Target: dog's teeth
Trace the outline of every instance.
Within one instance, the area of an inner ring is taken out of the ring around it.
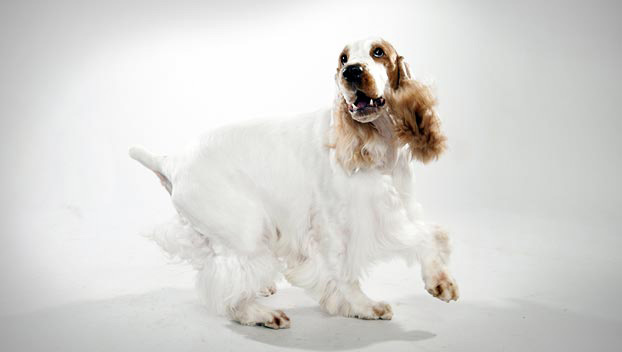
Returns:
[[[370,103],[369,104],[370,106],[374,106],[374,102],[373,99],[370,99]]]
[[[356,110],[356,105],[353,103],[351,104],[352,108]]]

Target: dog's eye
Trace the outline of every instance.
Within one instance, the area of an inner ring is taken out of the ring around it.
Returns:
[[[341,63],[344,64],[346,63],[348,59],[347,56],[348,55],[343,54],[341,57]]]
[[[374,49],[373,54],[376,58],[380,58],[380,57],[384,56],[384,52],[382,48],[378,47],[379,48]]]

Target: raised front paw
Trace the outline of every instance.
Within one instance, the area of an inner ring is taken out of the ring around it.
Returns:
[[[428,293],[437,298],[448,303],[453,300],[456,302],[459,297],[459,291],[458,286],[454,280],[448,272],[444,270],[442,270],[435,273],[424,277],[425,287]]]

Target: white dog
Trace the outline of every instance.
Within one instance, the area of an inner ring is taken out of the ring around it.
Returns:
[[[387,303],[373,301],[360,290],[359,277],[376,261],[401,256],[409,262],[416,258],[421,264],[423,279],[428,292],[446,302],[458,299],[458,288],[447,269],[449,251],[448,236],[439,228],[427,225],[420,219],[413,195],[412,160],[428,161],[436,158],[444,149],[446,139],[440,132],[438,119],[433,109],[434,101],[427,88],[411,78],[407,65],[390,44],[382,39],[369,39],[348,44],[339,56],[336,78],[339,93],[332,108],[296,117],[248,123],[214,130],[199,139],[183,154],[158,157],[136,146],[130,150],[130,156],[155,172],[168,192],[179,215],[170,225],[157,231],[155,238],[167,251],[192,263],[198,271],[197,287],[200,295],[209,306],[242,324],[264,326],[276,329],[290,327],[290,319],[281,311],[269,308],[255,301],[258,293],[271,294],[275,292],[274,281],[280,271],[291,284],[307,289],[327,313],[365,319],[392,319],[392,309]]]

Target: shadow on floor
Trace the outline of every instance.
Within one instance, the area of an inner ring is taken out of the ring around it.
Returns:
[[[406,330],[400,325],[392,321],[374,321],[330,316],[321,311],[319,307],[301,307],[287,310],[287,314],[292,320],[292,329],[273,331],[268,329],[243,326],[233,323],[227,324],[228,329],[248,339],[269,345],[308,350],[328,351],[351,350],[373,345],[383,342],[394,341],[408,341],[413,342],[433,338],[436,334],[420,330]]]
[[[0,350],[7,351],[181,351],[254,351],[312,350],[327,351],[356,350],[403,351],[444,349],[466,351],[499,350],[513,351],[566,350],[587,350],[598,347],[600,351],[614,350],[622,342],[617,332],[622,331],[622,323],[584,316],[523,301],[510,301],[501,306],[478,304],[463,302],[447,305],[424,296],[410,296],[393,303],[395,314],[394,321],[368,321],[328,316],[302,298],[302,293],[287,289],[273,297],[270,302],[291,308],[285,310],[292,320],[292,329],[274,331],[266,328],[241,326],[222,318],[212,316],[201,307],[192,290],[164,289],[141,295],[125,296],[105,300],[81,302],[20,315],[0,317]]]

